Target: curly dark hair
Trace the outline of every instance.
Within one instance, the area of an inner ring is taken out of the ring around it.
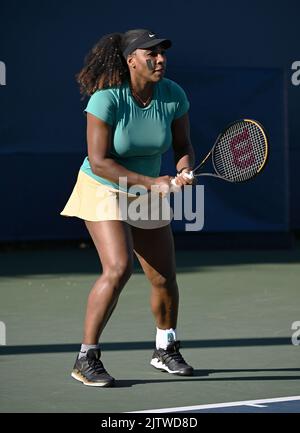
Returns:
[[[119,86],[130,77],[129,70],[126,60],[123,55],[123,50],[136,39],[145,29],[137,29],[135,30],[130,30],[123,34],[121,33],[113,33],[105,35],[98,41],[87,55],[85,59],[85,64],[81,71],[76,75],[76,79],[80,86],[80,93],[84,96],[91,96],[96,90]]]
[[[99,40],[86,56],[85,60],[85,64],[81,71],[76,75],[76,79],[80,86],[80,93],[86,96],[90,96],[97,90],[120,85],[128,75],[129,73],[127,64],[121,50],[122,34],[118,33],[113,33],[104,36]]]

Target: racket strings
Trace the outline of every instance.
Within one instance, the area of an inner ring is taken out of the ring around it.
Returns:
[[[233,125],[223,134],[214,148],[213,157],[213,161],[214,167],[217,173],[228,180],[235,182],[241,182],[251,178],[257,174],[264,164],[266,157],[266,140],[263,131],[255,124],[251,122],[241,121]]]

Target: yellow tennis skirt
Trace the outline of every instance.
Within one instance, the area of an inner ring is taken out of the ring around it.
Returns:
[[[173,216],[172,209],[170,208],[168,199],[157,194],[153,194],[149,193],[138,196],[121,191],[100,183],[90,176],[80,170],[78,174],[77,180],[71,195],[63,210],[59,215],[71,217],[77,217],[84,220],[91,221],[103,221],[118,220],[127,222],[132,225],[142,228],[149,229],[161,227],[169,224]]]

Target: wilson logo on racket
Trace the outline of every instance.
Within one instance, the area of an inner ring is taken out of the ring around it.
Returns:
[[[266,164],[268,155],[268,142],[265,130],[260,123],[255,120],[249,119],[243,119],[234,122],[227,126],[223,132],[218,136],[214,145],[205,158],[191,172],[181,174],[190,179],[200,176],[213,176],[231,182],[242,182],[250,180],[260,172]],[[211,172],[201,172],[202,168],[209,158],[210,156],[213,168]],[[176,192],[176,177],[172,181],[173,188]]]
[[[234,164],[240,168],[244,169],[252,166],[255,162],[255,156],[249,134],[248,129],[245,128],[243,132],[232,138],[230,142],[230,146],[233,158]]]

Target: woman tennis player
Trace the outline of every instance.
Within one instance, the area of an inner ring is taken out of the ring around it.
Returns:
[[[169,218],[163,218],[153,224],[150,217],[141,226],[119,208],[125,196],[128,207],[140,196],[129,191],[138,184],[144,191],[148,200],[153,186],[158,193],[165,194],[170,188],[172,177],[159,175],[162,155],[169,147],[173,147],[177,172],[176,183],[180,186],[192,183],[182,174],[193,169],[194,153],[190,142],[188,113],[189,103],[183,89],[172,80],[164,78],[166,66],[166,51],[171,45],[171,41],[160,37],[148,30],[138,29],[103,36],[86,57],[85,65],[77,77],[82,94],[90,97],[86,108],[88,155],[81,166],[73,192],[61,214],[65,216],[74,216],[83,219],[97,250],[102,266],[102,273],[93,286],[88,297],[82,345],[72,372],[72,377],[87,385],[107,387],[113,385],[115,381],[105,369],[100,359],[101,354],[99,342],[100,336],[118,301],[121,291],[131,275],[134,253],[137,257],[151,285],[151,308],[156,322],[156,345],[151,361],[152,367],[178,375],[193,375],[193,368],[186,363],[179,350],[180,346],[176,333],[179,297],[176,279],[174,246]],[[126,179],[126,185],[121,185],[120,179]]]

